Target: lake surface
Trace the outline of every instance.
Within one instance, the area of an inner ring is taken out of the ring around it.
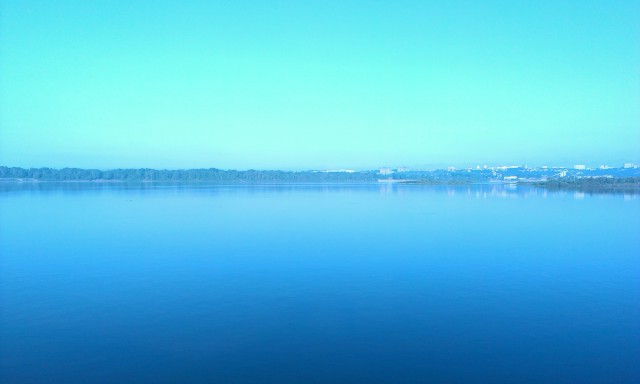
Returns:
[[[640,197],[633,195],[597,195],[489,185],[455,187],[406,185],[182,186],[71,184],[5,185],[0,186],[0,380],[4,383],[590,383],[640,383]]]

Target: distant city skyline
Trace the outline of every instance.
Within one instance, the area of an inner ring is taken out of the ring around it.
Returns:
[[[500,165],[617,167],[640,160],[640,1],[632,1],[444,2],[397,1],[388,3],[325,1],[216,2],[184,1],[125,2],[4,0],[0,5],[0,64],[0,165],[21,167],[136,168],[172,169],[189,168],[310,170],[315,169],[377,169],[381,167],[437,168]]]

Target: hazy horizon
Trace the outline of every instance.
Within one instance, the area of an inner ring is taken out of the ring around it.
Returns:
[[[181,2],[159,1],[151,3],[68,1],[44,3],[8,0],[1,3],[0,46],[0,164],[23,167],[135,168],[308,169],[374,169],[381,166],[429,168],[511,164],[541,166],[585,164],[593,166],[640,162],[640,3],[636,1],[537,2],[529,3],[500,1],[427,3],[407,1],[386,4],[366,2]]]
[[[586,162],[573,164],[556,164],[546,163],[542,165],[519,164],[513,163],[488,164],[480,162],[479,163],[456,166],[448,164],[430,164],[422,166],[391,165],[387,164],[383,164],[378,166],[364,167],[345,167],[303,168],[298,168],[292,167],[286,168],[230,167],[225,168],[214,166],[190,167],[144,167],[134,166],[112,167],[79,167],[69,166],[53,167],[45,165],[39,166],[20,166],[0,164],[0,166],[28,169],[48,168],[55,169],[73,168],[82,169],[95,169],[103,171],[107,170],[124,169],[143,169],[166,170],[207,169],[217,169],[225,171],[245,171],[249,170],[260,171],[275,171],[294,172],[317,171],[328,172],[351,171],[359,172],[374,171],[384,168],[395,170],[402,168],[412,171],[425,171],[444,170],[452,167],[457,170],[477,169],[475,168],[486,169],[497,168],[505,166],[509,167],[518,166],[516,167],[538,168],[546,167],[551,168],[565,168],[570,169],[577,165],[583,165],[588,169],[596,169],[602,166],[607,166],[613,168],[622,168],[626,164],[632,164],[637,167],[639,164],[626,162],[622,164],[603,164],[595,165],[595,163]]]

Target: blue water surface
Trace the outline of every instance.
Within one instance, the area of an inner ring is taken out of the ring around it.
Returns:
[[[640,197],[627,194],[595,195],[496,185],[456,186],[384,185],[318,185],[262,186],[79,184],[4,185],[0,187],[0,376],[2,383],[583,383],[640,383]]]

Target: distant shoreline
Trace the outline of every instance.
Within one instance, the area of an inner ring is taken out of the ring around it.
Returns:
[[[530,168],[525,166],[517,167],[494,167],[470,169],[424,170],[396,169],[382,168],[368,171],[336,170],[285,171],[275,170],[223,170],[214,168],[200,169],[179,169],[175,170],[139,168],[106,170],[71,168],[54,169],[50,168],[24,168],[0,166],[0,183],[21,184],[54,183],[119,184],[128,183],[161,184],[209,184],[250,185],[314,184],[445,185],[451,186],[458,185],[489,184],[515,186],[519,185],[554,190],[607,191],[640,191],[640,168],[630,167],[600,169]]]
[[[506,182],[458,180],[391,180],[387,179],[369,180],[314,181],[310,180],[301,181],[285,180],[265,180],[261,181],[251,180],[127,180],[102,179],[88,180],[46,180],[38,179],[0,178],[0,183],[11,184],[147,184],[195,185],[199,184],[240,185],[302,185],[306,184],[325,185],[347,184],[356,185],[377,185],[444,186],[485,185],[522,186],[540,188],[550,190],[563,190],[592,191],[596,192],[605,191],[623,191],[627,190],[640,191],[640,177],[632,178],[590,179],[563,180],[559,179],[531,182],[526,181],[514,182]]]

